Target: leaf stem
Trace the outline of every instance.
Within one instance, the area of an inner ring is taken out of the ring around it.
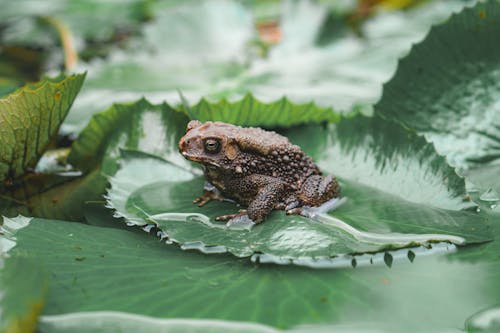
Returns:
[[[65,62],[65,67],[66,71],[70,71],[74,69],[78,61],[78,54],[75,48],[72,35],[70,30],[66,24],[62,21],[54,17],[45,16],[41,18],[43,20],[56,29],[59,34],[63,48],[64,52]]]

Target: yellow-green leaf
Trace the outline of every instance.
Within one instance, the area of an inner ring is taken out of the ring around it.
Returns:
[[[59,128],[81,87],[86,74],[78,74],[54,79],[46,79],[34,84],[29,84],[0,100],[0,181],[19,177],[25,173],[26,169],[34,166],[48,145],[57,133]]]

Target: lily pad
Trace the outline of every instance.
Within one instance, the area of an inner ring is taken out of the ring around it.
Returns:
[[[17,178],[24,174],[27,168],[34,167],[36,163],[45,150],[47,146],[57,133],[59,128],[82,85],[85,75],[77,74],[66,78],[46,79],[35,84],[26,85],[0,100],[0,181],[10,178]]]
[[[384,87],[384,93],[379,103],[375,107],[375,113],[389,119],[398,121],[406,127],[415,130],[435,145],[439,153],[446,155],[449,162],[460,169],[462,173],[470,176],[471,181],[484,189],[492,188],[496,193],[500,191],[500,85],[500,45],[494,37],[500,35],[500,8],[497,1],[492,0],[481,3],[454,16],[445,24],[434,27],[425,40],[413,47],[409,55],[402,60],[395,75]]]
[[[50,272],[51,284],[41,319],[40,330],[59,324],[73,325],[78,323],[92,332],[96,321],[113,325],[116,315],[108,311],[118,311],[154,317],[154,324],[187,324],[186,317],[190,320],[188,328],[199,325],[234,323],[225,327],[226,331],[243,322],[271,326],[274,330],[307,328],[307,332],[343,331],[352,326],[354,332],[372,331],[379,327],[381,332],[404,331],[438,332],[463,327],[465,319],[474,313],[498,302],[498,285],[500,269],[497,257],[498,241],[464,249],[463,254],[470,254],[465,261],[452,244],[441,250],[437,244],[432,251],[418,253],[411,263],[405,252],[390,251],[394,259],[390,269],[384,265],[383,256],[373,255],[373,265],[321,270],[292,266],[260,265],[226,255],[208,255],[183,251],[174,246],[163,244],[155,237],[133,228],[124,230],[51,220],[33,219],[28,224],[24,224],[11,236],[0,235],[0,240],[10,240],[14,246],[8,253],[11,257],[28,256]],[[113,218],[102,216],[104,226],[110,224]],[[127,321],[127,314],[117,315],[122,320]],[[150,320],[145,320],[145,328],[149,327]],[[483,255],[483,251],[491,253],[490,257]],[[433,256],[425,257],[427,252],[433,252]],[[145,318],[132,317],[143,322]],[[166,323],[162,318],[173,319]],[[429,302],[437,306],[429,308]],[[495,227],[496,236],[500,230]]]
[[[318,162],[325,172],[339,174],[345,203],[328,214],[320,213],[313,217],[287,216],[281,211],[274,211],[265,222],[255,226],[250,230],[242,230],[215,221],[216,216],[232,213],[239,208],[232,202],[212,202],[201,208],[193,205],[192,200],[202,193],[204,178],[180,167],[154,157],[128,153],[120,160],[121,168],[110,180],[111,188],[108,194],[108,205],[131,223],[142,226],[152,223],[163,232],[162,236],[181,245],[182,249],[196,249],[206,253],[229,252],[239,257],[251,257],[255,260],[312,265],[324,265],[333,258],[350,255],[425,244],[432,242],[447,241],[460,245],[490,240],[491,235],[483,216],[463,209],[475,206],[465,199],[464,182],[424,140],[392,124],[386,124],[375,118],[354,117],[327,128],[305,127],[288,130],[287,134],[297,143],[302,142],[313,156],[320,155]]]
[[[274,212],[267,222],[250,231],[229,231],[223,225],[215,223],[213,217],[236,211],[236,205],[227,203],[212,203],[201,209],[190,203],[202,190],[203,178],[192,179],[199,172],[178,153],[177,144],[189,119],[185,114],[166,105],[153,105],[144,100],[131,104],[121,104],[95,116],[74,145],[70,160],[74,165],[83,169],[91,169],[98,161],[99,156],[103,156],[102,167],[105,174],[111,176],[112,187],[108,194],[110,207],[136,225],[155,224],[173,240],[187,248],[196,248],[205,252],[219,252],[228,251],[238,256],[265,255],[273,261],[297,262],[303,258],[308,265],[312,259],[329,259],[340,256],[425,244],[435,241],[448,241],[460,244],[488,241],[491,237],[483,217],[472,211],[465,211],[476,207],[466,195],[464,182],[446,162],[444,158],[436,154],[431,144],[393,123],[361,116],[346,118],[327,128],[323,126],[297,127],[285,130],[286,134],[313,156],[324,172],[340,175],[348,202],[330,215],[321,215],[319,223],[313,223],[311,219],[295,216],[284,216],[282,212]],[[273,114],[276,104],[249,103],[249,96],[246,102],[232,103],[222,102],[212,106],[208,103],[190,112],[201,118],[229,119],[240,124],[254,124],[265,115]],[[293,124],[292,112],[294,108],[290,107],[265,124],[284,127]],[[140,160],[129,163],[121,157],[120,149],[129,149],[149,154],[144,165]],[[302,121],[339,120],[339,115],[332,117],[330,111],[324,110],[325,117],[301,117]],[[304,230],[309,230],[311,237],[303,239]],[[118,163],[122,163],[122,169],[116,174]],[[310,116],[309,106],[302,109]],[[166,183],[158,184],[163,179]]]
[[[34,332],[37,324],[37,319],[44,306],[48,284],[47,274],[33,259],[22,256],[4,259],[5,257],[6,246],[5,239],[0,239],[0,311],[1,315],[0,326],[0,331],[9,333],[26,332]]]

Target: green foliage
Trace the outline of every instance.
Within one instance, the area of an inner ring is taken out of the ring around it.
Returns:
[[[0,100],[0,181],[10,178],[17,178],[23,175],[28,167],[34,167],[36,163],[47,147],[57,134],[59,128],[75,98],[83,82],[85,75],[76,75],[52,80],[48,79],[38,83],[26,85]]]
[[[257,2],[128,1],[126,5],[107,1],[93,5],[79,1],[58,0],[48,5],[32,6],[31,1],[4,5],[0,14],[0,96],[11,93],[0,101],[0,182],[0,215],[13,216],[20,213],[37,218],[5,218],[0,230],[0,332],[168,331],[173,332],[312,332],[316,331],[395,332],[456,332],[497,331],[499,319],[500,243],[499,111],[500,49],[496,40],[500,32],[500,1],[481,1],[436,27],[396,65],[396,61],[435,24],[471,2],[456,0],[425,2],[402,11],[385,12],[370,1],[370,16],[362,12],[365,1],[337,4],[324,25],[328,8],[311,1],[290,2],[280,10],[281,41],[276,45],[266,44],[266,58],[261,58],[264,33],[258,36],[249,7],[262,19]],[[326,174],[338,175],[344,198],[334,210],[307,218],[274,211],[265,222],[250,229],[248,224],[223,225],[212,217],[238,210],[231,202],[212,202],[200,208],[190,202],[201,193],[204,180],[196,165],[183,159],[176,149],[188,121],[196,118],[272,128],[303,148]],[[60,127],[86,75],[75,75],[31,83],[11,94],[16,87],[38,79],[42,71],[59,68],[62,59],[54,31],[48,36],[42,22],[56,22],[63,40],[73,28],[79,54],[94,59],[77,67],[88,70],[88,79],[60,131]],[[356,15],[356,36],[345,24],[346,9]],[[101,59],[94,58],[102,47],[109,56]],[[391,5],[405,5],[404,1],[390,1]]]
[[[287,127],[302,124],[310,124],[328,121],[337,121],[340,117],[330,109],[317,107],[313,104],[296,105],[285,99],[269,104],[260,102],[251,95],[247,95],[243,100],[232,103],[225,100],[215,103],[202,100],[191,108],[184,106],[177,108],[173,108],[167,104],[154,105],[143,99],[133,103],[125,104],[116,104],[104,112],[94,115],[87,126],[78,137],[69,156],[69,162],[84,171],[88,171],[104,158],[103,165],[106,174],[113,174],[116,170],[116,161],[119,157],[119,149],[131,149],[138,150],[162,157],[180,165],[189,165],[178,153],[177,142],[185,132],[186,125],[190,119],[209,120],[222,120],[244,126]]]
[[[463,327],[465,319],[486,305],[497,303],[497,291],[500,272],[497,259],[483,255],[498,247],[498,241],[473,248],[465,248],[455,253],[454,247],[435,246],[431,256],[424,256],[428,250],[415,249],[416,256],[411,263],[406,252],[392,252],[393,263],[390,269],[384,265],[384,254],[360,258],[357,268],[346,268],[315,270],[304,267],[255,264],[226,255],[207,255],[195,252],[187,252],[161,242],[154,236],[129,228],[125,230],[58,221],[35,219],[15,234],[17,245],[10,252],[12,256],[28,255],[52,272],[51,288],[44,310],[44,318],[50,319],[51,315],[84,311],[121,311],[163,318],[193,318],[192,326],[201,318],[262,323],[280,328],[317,323],[336,323],[344,327],[352,325],[378,327],[383,331],[424,331],[440,327]],[[99,218],[103,223],[112,218],[103,215]],[[310,330],[321,328],[313,325]],[[436,306],[428,307],[430,301]],[[429,320],[421,321],[423,315]]]
[[[80,134],[78,138],[74,143],[68,159],[70,163],[81,170],[87,172],[100,164],[104,173],[108,175],[115,173],[117,166],[117,161],[120,156],[120,149],[134,149],[164,157],[169,157],[173,160],[182,161],[183,157],[178,154],[175,144],[183,134],[187,123],[189,119],[183,112],[173,109],[167,104],[153,105],[144,99],[142,99],[134,103],[126,104],[116,104],[107,110],[92,117],[88,125]]]
[[[233,213],[239,209],[235,204],[224,202],[212,202],[200,209],[191,202],[202,193],[204,177],[196,177],[177,163],[162,162],[158,157],[130,156],[121,159],[121,170],[110,180],[111,189],[108,193],[108,204],[129,222],[139,225],[154,224],[172,240],[187,249],[196,249],[206,252],[229,252],[241,257],[262,254],[286,261],[328,259],[347,254],[363,253],[423,244],[432,241],[449,241],[462,245],[469,242],[481,242],[491,238],[483,217],[476,213],[462,210],[473,205],[465,200],[464,182],[446,163],[445,159],[435,153],[433,147],[422,139],[396,126],[385,123],[378,119],[359,116],[343,120],[327,129],[320,127],[299,127],[288,130],[286,134],[313,156],[324,172],[339,175],[346,203],[328,214],[322,214],[312,219],[295,216],[287,216],[282,212],[273,212],[265,222],[248,230],[233,230],[214,220],[216,216]],[[134,128],[133,132],[144,133],[142,140],[152,141],[149,136],[156,137],[156,131],[152,130],[147,122],[139,121],[125,125],[127,129]],[[253,112],[238,112],[245,120],[252,122]],[[177,141],[156,142],[158,146],[173,145],[172,150],[176,148]],[[354,232],[345,226],[357,228]]]
[[[500,156],[500,71],[500,44],[495,41],[500,32],[500,9],[498,1],[489,1],[465,10],[460,14],[452,17],[447,24],[434,27],[424,41],[413,48],[411,53],[401,61],[393,79],[384,86],[384,92],[381,100],[375,107],[375,112],[387,119],[395,120],[425,136],[427,140],[433,142],[440,153],[446,155],[451,164],[463,170],[472,169],[472,181],[486,189],[492,187],[500,192],[500,178],[492,175],[499,173],[498,160]],[[491,177],[481,177],[482,170]]]
[[[257,37],[251,14],[240,2],[184,2],[179,6],[173,6],[158,13],[152,21],[144,27],[142,37],[130,40],[125,48],[113,51],[107,59],[82,65],[89,73],[88,80],[65,123],[62,129],[67,133],[77,133],[83,128],[91,115],[109,107],[113,103],[134,101],[144,96],[155,104],[166,100],[171,106],[179,102],[179,89],[192,105],[205,96],[212,101],[227,97],[231,99],[241,98],[250,92],[261,101],[270,102],[286,96],[295,103],[306,103],[313,101],[318,105],[331,107],[338,112],[362,111],[370,113],[382,90],[382,83],[388,80],[396,68],[398,59],[406,54],[414,43],[422,39],[431,25],[445,20],[452,12],[460,10],[468,2],[460,0],[440,0],[407,12],[400,11],[382,12],[361,27],[363,38],[349,34],[342,34],[323,45],[316,45],[316,37],[321,33],[328,9],[316,2],[292,1],[283,6],[280,21],[282,41],[272,48],[265,60],[255,56],[259,51],[249,46]]]
[[[250,94],[247,94],[244,98],[236,102],[229,102],[225,99],[212,103],[205,99],[188,109],[185,107],[181,108],[192,119],[197,119],[203,122],[208,121],[221,121],[243,126],[257,126],[265,128],[286,128],[298,125],[311,124],[315,124],[323,122],[336,122],[340,120],[340,115],[336,113],[330,108],[323,108],[319,107],[313,103],[301,104],[295,104],[291,102],[286,97],[274,102],[268,103],[263,103]]]
[[[1,259],[2,268],[0,271],[0,308],[1,312],[0,321],[0,331],[7,333],[35,332],[37,324],[38,317],[43,308],[48,287],[48,280],[46,274],[32,258],[21,256],[16,256],[15,258]]]
[[[29,1],[22,0],[15,3],[9,2],[2,3],[2,11],[0,15],[0,21],[11,23],[0,36],[4,42],[45,46],[56,43],[51,40],[45,26],[41,25],[37,18],[44,17],[53,17],[59,20],[69,27],[79,37],[95,42],[111,40],[115,34],[125,33],[138,28],[139,24],[150,16],[149,0],[128,0],[124,3],[118,4],[112,1],[56,0],[35,5]]]

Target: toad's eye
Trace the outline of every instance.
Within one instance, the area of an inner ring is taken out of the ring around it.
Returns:
[[[214,139],[207,139],[204,143],[204,147],[206,152],[210,153],[214,153],[214,154],[219,152],[221,147],[220,142]]]

